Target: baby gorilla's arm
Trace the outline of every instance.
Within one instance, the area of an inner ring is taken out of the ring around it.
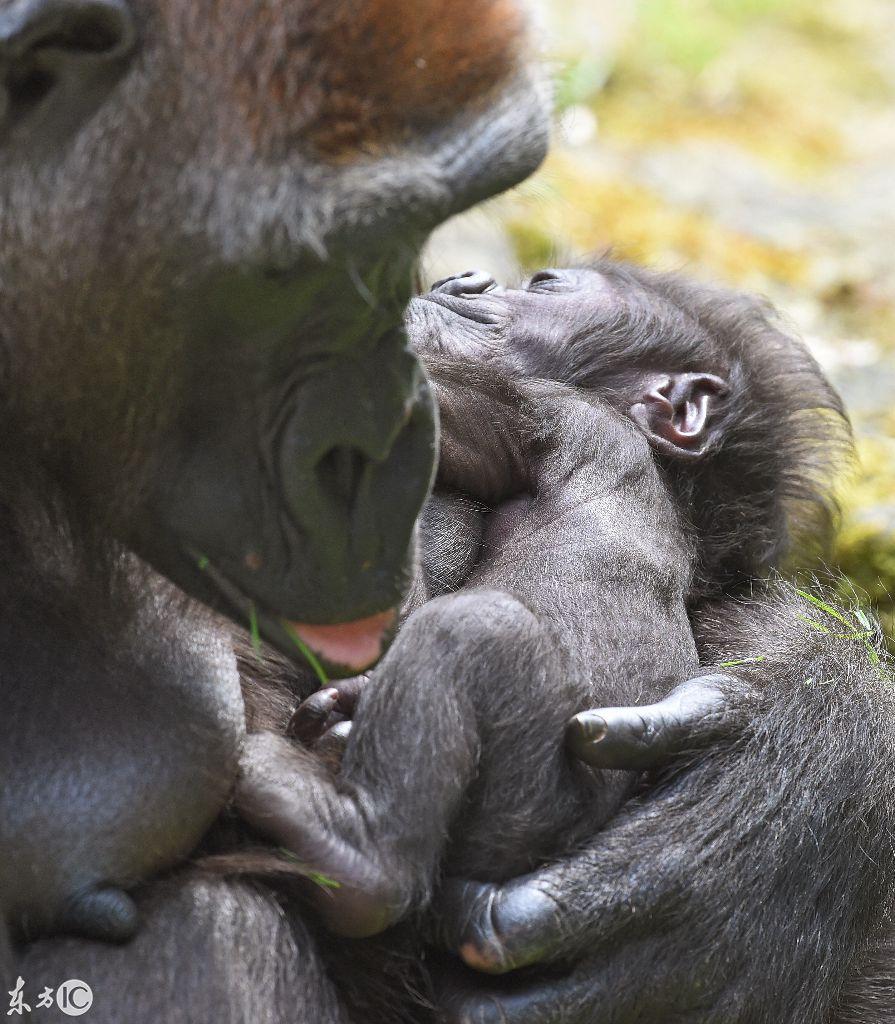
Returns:
[[[333,776],[314,755],[269,732],[251,736],[246,744],[236,802],[238,810],[251,825],[300,857],[310,870],[337,884],[317,886],[313,897],[328,926],[335,932],[356,938],[375,934],[429,900],[449,826],[476,771],[480,744],[479,726],[487,715],[494,680],[537,676],[550,677],[551,652],[533,615],[520,603],[498,591],[473,591],[431,601],[410,617],[363,697],[339,777]],[[532,688],[538,707],[519,709],[520,718],[534,721],[543,708],[540,688]]]

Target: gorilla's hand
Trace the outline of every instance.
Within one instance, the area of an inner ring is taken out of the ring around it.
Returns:
[[[794,633],[789,621],[781,637],[763,640],[779,650],[747,661],[762,663],[742,671],[739,685],[728,676],[709,676],[685,684],[651,707],[602,709],[577,716],[569,728],[572,751],[592,765],[616,768],[665,768],[644,796],[626,805],[586,850],[565,861],[503,885],[455,882],[448,886],[443,908],[447,943],[476,971],[500,975],[536,963],[550,968],[491,980],[468,971],[447,981],[449,1021],[513,1024],[621,1024],[628,1021],[737,1022],[820,1020],[842,982],[849,959],[880,918],[893,866],[892,845],[885,832],[895,813],[891,760],[895,751],[891,681],[851,638]]]
[[[742,715],[744,700],[753,691],[743,683],[737,693],[738,682],[729,675],[709,674],[686,681],[677,687],[662,701],[648,706],[597,709],[578,714],[569,724],[567,740],[571,752],[594,768],[647,770],[664,767],[671,760],[702,749],[722,736],[730,735],[745,723]],[[737,700],[729,700],[729,694],[736,694]]]
[[[286,733],[289,738],[296,740],[319,755],[335,773],[339,770],[350,732],[357,703],[370,678],[367,673],[339,681],[314,693],[299,705],[288,724]]]

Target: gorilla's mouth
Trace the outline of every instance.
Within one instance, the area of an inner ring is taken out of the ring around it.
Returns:
[[[294,654],[297,649],[325,685],[331,678],[360,672],[376,663],[384,653],[398,622],[398,609],[394,606],[366,617],[348,622],[322,624],[294,622],[272,612],[246,594],[206,558],[198,557],[197,563],[203,573],[213,584],[227,604],[230,617],[247,624],[256,644],[263,638],[285,652]]]
[[[330,664],[356,672],[360,672],[376,663],[384,652],[387,640],[395,629],[398,619],[398,608],[393,608],[375,615],[351,622],[323,625],[306,624],[282,621],[287,631],[312,652]]]
[[[440,307],[455,316],[485,326],[497,326],[503,321],[502,313],[503,307],[492,293],[456,295],[434,291],[419,296],[419,300]]]

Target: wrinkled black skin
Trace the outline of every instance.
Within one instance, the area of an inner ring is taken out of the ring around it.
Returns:
[[[402,326],[419,249],[436,223],[532,172],[545,152],[545,110],[519,52],[480,94],[471,84],[450,110],[378,141],[373,154],[348,147],[331,161],[295,129],[294,113],[304,103],[300,24],[317,31],[339,5],[256,0],[16,0],[0,4],[0,672],[4,693],[0,749],[0,930],[16,940],[61,930],[110,940],[131,936],[138,917],[124,889],[188,856],[231,794],[245,728],[245,711],[225,613],[244,627],[252,619],[269,642],[299,657],[282,620],[327,623],[358,619],[398,604],[412,575],[414,523],[431,485],[435,452],[433,397]],[[420,45],[438,45],[435,25],[416,22]]]
[[[456,975],[447,1015],[457,1020],[610,1021],[825,1021],[886,912],[893,861],[889,822],[895,807],[888,768],[893,743],[891,682],[855,640],[830,638],[803,625],[804,600],[781,583],[750,597],[728,581],[759,570],[748,542],[737,553],[718,529],[704,538],[681,527],[712,501],[708,473],[690,485],[682,480],[695,464],[671,466],[603,395],[626,394],[631,378],[614,379],[600,332],[592,335],[588,387],[557,394],[519,382],[549,374],[527,361],[514,386],[526,391],[523,402],[500,394],[478,365],[468,386],[485,404],[463,393],[463,370],[435,380],[443,404],[453,388],[444,451],[456,453],[451,423],[472,424],[480,443],[442,464],[442,478],[498,505],[488,516],[480,546],[467,501],[443,497],[428,509],[426,549],[450,552],[448,565],[425,557],[413,611],[362,699],[338,778],[281,738],[265,732],[250,738],[237,805],[255,825],[342,885],[313,899],[325,922],[345,934],[370,934],[428,903],[441,868],[480,882],[449,886],[441,930],[468,962],[498,973],[550,959],[563,971],[562,980],[463,996]],[[811,360],[754,305],[739,303],[735,337],[726,337],[704,319],[701,360],[695,363],[743,386],[768,355],[779,363],[774,386],[806,415],[756,421],[746,413],[756,396],[734,390],[716,420],[715,453],[749,446],[765,472],[784,456],[788,461],[765,508],[764,541],[793,520],[792,501],[807,501],[819,466],[804,458],[811,430],[823,437],[837,402]],[[740,735],[612,814],[637,781],[632,775],[588,776],[562,756],[558,742],[569,716],[592,703],[643,703],[674,682],[733,661],[759,658],[760,667],[727,668],[714,682],[728,697],[725,719],[712,728]],[[628,320],[629,337],[643,364],[665,354],[667,339],[650,339],[649,331],[677,327],[667,296],[685,318],[707,294],[678,282],[604,265],[569,276],[579,316],[587,316],[590,291],[603,305],[606,276],[623,300],[604,316],[614,324],[652,292],[651,321]],[[503,371],[533,357],[531,344],[515,348],[521,316],[504,322],[506,348],[491,355]],[[527,311],[556,300],[529,294],[501,300]],[[564,853],[572,859],[504,885],[510,877]],[[504,490],[533,492],[533,502],[499,504]],[[710,596],[709,566],[724,579],[730,593]],[[700,568],[693,638],[686,607]],[[563,341],[553,336],[545,359],[563,363]],[[445,317],[435,332],[449,351],[453,321]],[[455,566],[475,564],[456,593]],[[738,484],[732,477],[716,483],[722,495]],[[527,422],[511,419],[522,404]],[[505,451],[521,435],[523,450]]]

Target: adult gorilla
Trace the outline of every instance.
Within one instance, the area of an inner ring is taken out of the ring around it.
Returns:
[[[429,481],[432,456],[431,404],[415,360],[407,354],[401,319],[419,246],[434,224],[531,172],[544,152],[543,107],[523,66],[521,20],[513,0],[488,0],[470,14],[451,2],[274,0],[5,0],[0,6],[0,315],[3,371],[4,498],[28,466],[45,473],[66,504],[86,509],[186,591],[244,621],[253,603],[263,635],[294,651],[287,624],[363,620],[398,603],[407,576],[409,536]]]
[[[63,928],[122,937],[136,924],[121,890],[188,852],[233,783],[244,715],[235,670],[207,608],[223,611],[291,653],[307,644],[351,668],[377,656],[408,578],[414,522],[431,480],[434,442],[432,405],[425,380],[407,346],[402,323],[419,247],[434,224],[533,171],[545,150],[545,104],[528,70],[523,19],[514,0],[483,0],[474,10],[442,0],[0,0],[0,671],[4,693],[0,809],[0,908],[18,936]],[[192,923],[175,910],[162,934],[186,959]],[[115,862],[113,890],[83,887],[95,859]],[[209,899],[212,915],[227,915],[244,891],[224,889]],[[67,857],[55,903],[43,907],[48,870]],[[231,965],[239,955],[213,927],[207,935],[226,947],[204,961]],[[256,923],[276,921],[276,903],[260,895]],[[148,563],[194,600],[189,605],[140,563]],[[0,966],[9,974],[9,942],[0,921]],[[174,898],[189,904],[194,892],[185,884]],[[284,954],[282,969],[302,971]],[[236,915],[236,935],[251,931]]]

